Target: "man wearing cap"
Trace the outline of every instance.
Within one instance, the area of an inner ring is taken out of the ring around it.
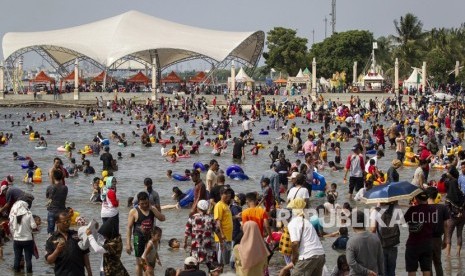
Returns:
[[[425,178],[425,183],[427,183],[427,181],[429,173],[429,163],[430,163],[432,158],[434,158],[434,156],[427,148],[426,144],[423,142],[422,141],[419,145],[420,149],[419,160],[424,160],[427,162],[427,166],[423,167],[424,174]]]
[[[427,203],[428,197],[427,192],[423,192],[414,197],[418,205],[410,206],[404,216],[405,221],[409,226],[409,235],[406,243],[405,260],[406,270],[409,276],[415,275],[419,264],[423,275],[431,275],[433,246],[432,242],[433,234],[433,227],[434,223],[437,223],[437,209]]]
[[[278,165],[277,163],[273,163],[270,169],[265,171],[262,175],[260,182],[261,183],[262,182],[264,178],[268,178],[270,181],[270,186],[273,192],[273,194],[277,202],[279,203],[282,201],[280,197],[279,175],[276,171]]]
[[[103,170],[112,171],[113,171],[113,165],[112,167],[113,158],[111,154],[109,152],[110,148],[107,146],[105,146],[104,151],[104,152],[100,157],[101,162],[102,160],[103,166]]]
[[[207,213],[209,209],[209,202],[206,200],[200,200],[197,204],[197,212],[189,217],[186,224],[184,242],[184,250],[188,247],[187,243],[189,238],[191,238],[191,246],[190,253],[199,263],[203,263],[208,266],[217,260],[215,259],[216,255],[213,234],[221,235],[213,217]]]
[[[302,199],[308,204],[307,207],[309,207],[310,199],[309,193],[307,188],[303,187],[305,183],[305,177],[304,175],[297,172],[293,172],[290,178],[293,183],[294,181],[295,185],[295,186],[290,189],[288,193],[287,200],[288,203],[297,198],[301,198]]]
[[[190,256],[192,257],[187,257],[184,261],[184,270],[178,270],[177,276],[207,276],[207,274],[203,271],[199,269],[198,261],[194,257]]]
[[[387,172],[387,179],[386,183],[397,182],[399,181],[399,174],[396,170],[402,166],[402,164],[401,160],[397,159],[394,159],[391,163],[391,165]]]
[[[322,274],[325,263],[325,251],[319,239],[317,232],[309,221],[309,220],[304,217],[304,209],[306,205],[305,201],[301,198],[296,198],[289,203],[287,207],[293,210],[293,216],[288,226],[292,249],[292,264],[293,268],[292,275],[301,276],[309,275],[312,276],[321,276]]]
[[[361,150],[362,150],[361,146],[357,144],[353,148],[353,153],[348,156],[346,163],[344,179],[344,183],[347,184],[347,175],[350,171],[349,186],[349,198],[351,198],[354,190],[356,192],[364,186],[364,180],[363,176],[364,170],[365,165],[363,157],[361,154]]]

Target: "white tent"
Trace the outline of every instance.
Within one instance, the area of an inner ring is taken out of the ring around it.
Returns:
[[[248,76],[245,72],[242,67],[241,67],[238,73],[235,78],[235,81],[239,83],[254,82],[254,80]]]
[[[418,89],[421,85],[422,76],[421,75],[421,70],[418,68],[413,68],[413,70],[411,74],[407,80],[404,80],[403,85],[403,87],[408,88],[412,87]]]
[[[87,59],[102,67],[118,66],[128,58],[150,66],[155,58],[157,68],[165,68],[178,62],[195,58],[206,58],[215,63],[221,62],[230,56],[243,61],[247,65],[254,66],[260,57],[264,42],[264,32],[228,32],[204,29],[180,24],[153,17],[136,11],[130,11],[120,15],[88,24],[64,29],[40,32],[18,33],[8,33],[4,35],[2,44],[4,57],[7,62],[15,62],[19,56],[27,52],[34,51],[47,55],[59,66],[68,66],[74,64],[75,58]]]
[[[302,70],[301,68],[296,76],[297,78],[301,78],[304,77]]]
[[[326,87],[330,87],[330,83],[323,77],[322,76],[319,80],[320,85]]]

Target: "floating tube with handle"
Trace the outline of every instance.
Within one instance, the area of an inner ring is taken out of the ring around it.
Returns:
[[[230,165],[226,170],[226,175],[229,176],[230,176],[230,174],[234,172],[241,173],[243,174],[244,172],[242,168],[240,166],[236,165]]]
[[[312,191],[314,190],[317,191],[324,191],[326,186],[326,184],[325,177],[322,175],[316,172],[313,172],[313,176]]]

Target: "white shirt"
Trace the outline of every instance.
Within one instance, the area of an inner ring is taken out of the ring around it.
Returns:
[[[354,198],[355,201],[360,201],[364,195],[366,191],[366,188],[364,187],[360,189],[357,193]]]
[[[33,218],[32,213],[29,212],[22,216],[21,223],[16,225],[16,229],[13,229],[13,224],[12,219],[16,219],[16,216],[11,216],[10,219],[10,228],[11,232],[13,235],[13,239],[17,241],[28,241],[33,240],[32,231],[33,229],[37,228],[37,226]]]
[[[300,216],[292,218],[292,219],[288,225],[288,227],[291,242],[300,241],[299,254],[299,260],[304,260],[309,258],[313,256],[323,255],[325,254],[324,250],[317,233],[313,226],[312,226],[308,220]]]
[[[378,157],[376,156],[375,156],[371,158],[366,162],[365,167],[365,172],[369,173],[368,172],[368,171],[370,164],[370,160],[375,160],[375,164],[373,165],[377,166],[377,161]]]
[[[361,158],[363,158],[359,155],[350,155],[350,165],[349,172],[351,177],[363,177],[363,169],[361,166]]]
[[[162,147],[160,151],[161,152],[161,156],[166,156],[166,152],[167,154],[166,149],[167,148],[164,148]]]
[[[251,121],[250,120],[246,120],[242,123],[243,129],[244,130],[248,130],[250,129],[250,125]]]
[[[308,189],[304,187],[294,187],[290,189],[287,198],[289,202],[295,198],[300,198],[305,199],[310,198],[308,191]]]
[[[354,115],[354,120],[356,124],[360,124],[361,123],[361,119],[360,114],[358,114],[358,113]]]

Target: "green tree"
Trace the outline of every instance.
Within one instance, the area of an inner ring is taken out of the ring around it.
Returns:
[[[422,60],[425,54],[425,45],[423,44],[426,33],[423,32],[423,23],[414,15],[408,12],[405,16],[401,16],[399,20],[394,20],[394,24],[396,32],[396,35],[392,35],[391,37],[396,44],[393,50],[393,56],[399,58],[399,69],[400,75],[408,75],[412,66],[421,66]]]
[[[296,36],[296,30],[289,29],[281,27],[275,27],[267,33],[267,39],[266,44],[268,48],[268,52],[264,52],[263,57],[265,58],[266,70],[264,71],[269,71],[272,67],[277,71],[282,71],[294,76],[299,70],[301,68],[308,66],[307,39]]]
[[[347,80],[350,84],[352,80],[353,63],[357,60],[359,71],[361,71],[360,66],[362,66],[368,62],[372,49],[372,44],[374,40],[372,32],[360,30],[352,30],[350,31],[342,32],[335,34],[321,42],[313,45],[310,51],[310,58],[315,57],[317,62],[317,71],[319,76],[330,77],[337,71],[341,72],[343,71],[347,72]]]

